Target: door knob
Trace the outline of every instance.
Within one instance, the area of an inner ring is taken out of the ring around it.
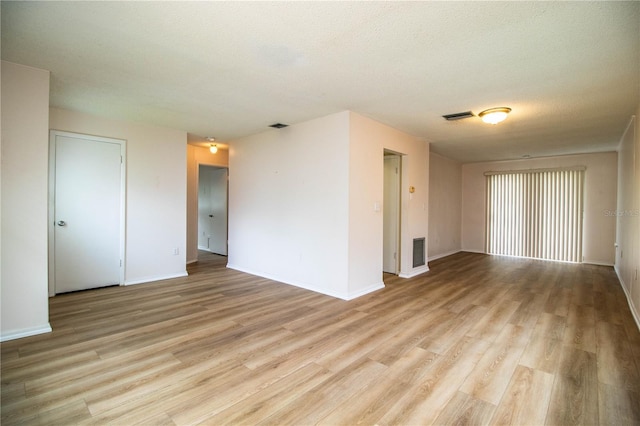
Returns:
[[[61,220],[62,221],[58,221],[58,226],[66,226],[66,222]]]

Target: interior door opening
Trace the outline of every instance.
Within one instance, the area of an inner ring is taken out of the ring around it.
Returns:
[[[198,249],[217,254],[227,256],[228,250],[228,169],[225,167],[220,167],[203,165],[199,165],[198,172]]]
[[[383,206],[383,272],[398,275],[400,268],[400,195],[401,173],[401,156],[395,153],[385,150],[384,157],[384,183]]]

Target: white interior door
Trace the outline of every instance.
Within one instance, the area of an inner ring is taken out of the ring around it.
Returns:
[[[198,248],[222,255],[227,255],[228,211],[227,201],[228,181],[228,170],[225,168],[220,168],[211,166],[199,165],[198,212]]]
[[[394,274],[398,274],[399,255],[398,251],[399,231],[400,195],[400,158],[396,155],[384,156],[384,182],[383,215],[383,271]]]
[[[123,246],[122,241],[124,156],[124,141],[52,131],[51,135],[52,175],[52,212],[51,216],[53,264],[52,273],[55,293],[60,293],[123,283],[122,262]]]

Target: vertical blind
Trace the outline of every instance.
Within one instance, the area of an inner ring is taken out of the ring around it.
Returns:
[[[570,169],[520,171],[512,172],[485,172],[487,180],[487,244],[486,249],[489,254],[505,255],[573,262],[580,262],[582,258],[582,225],[584,166]]]

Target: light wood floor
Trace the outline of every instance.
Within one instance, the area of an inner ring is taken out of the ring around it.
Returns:
[[[224,268],[227,259],[203,253],[201,261],[189,268],[190,277],[128,287],[114,287],[58,296],[49,301],[53,333],[2,343],[1,425],[22,424],[231,424],[326,425],[391,424],[636,425],[640,424],[640,335],[612,268],[554,263],[462,253],[430,263],[431,272],[409,280],[386,276],[386,289],[346,302]]]

